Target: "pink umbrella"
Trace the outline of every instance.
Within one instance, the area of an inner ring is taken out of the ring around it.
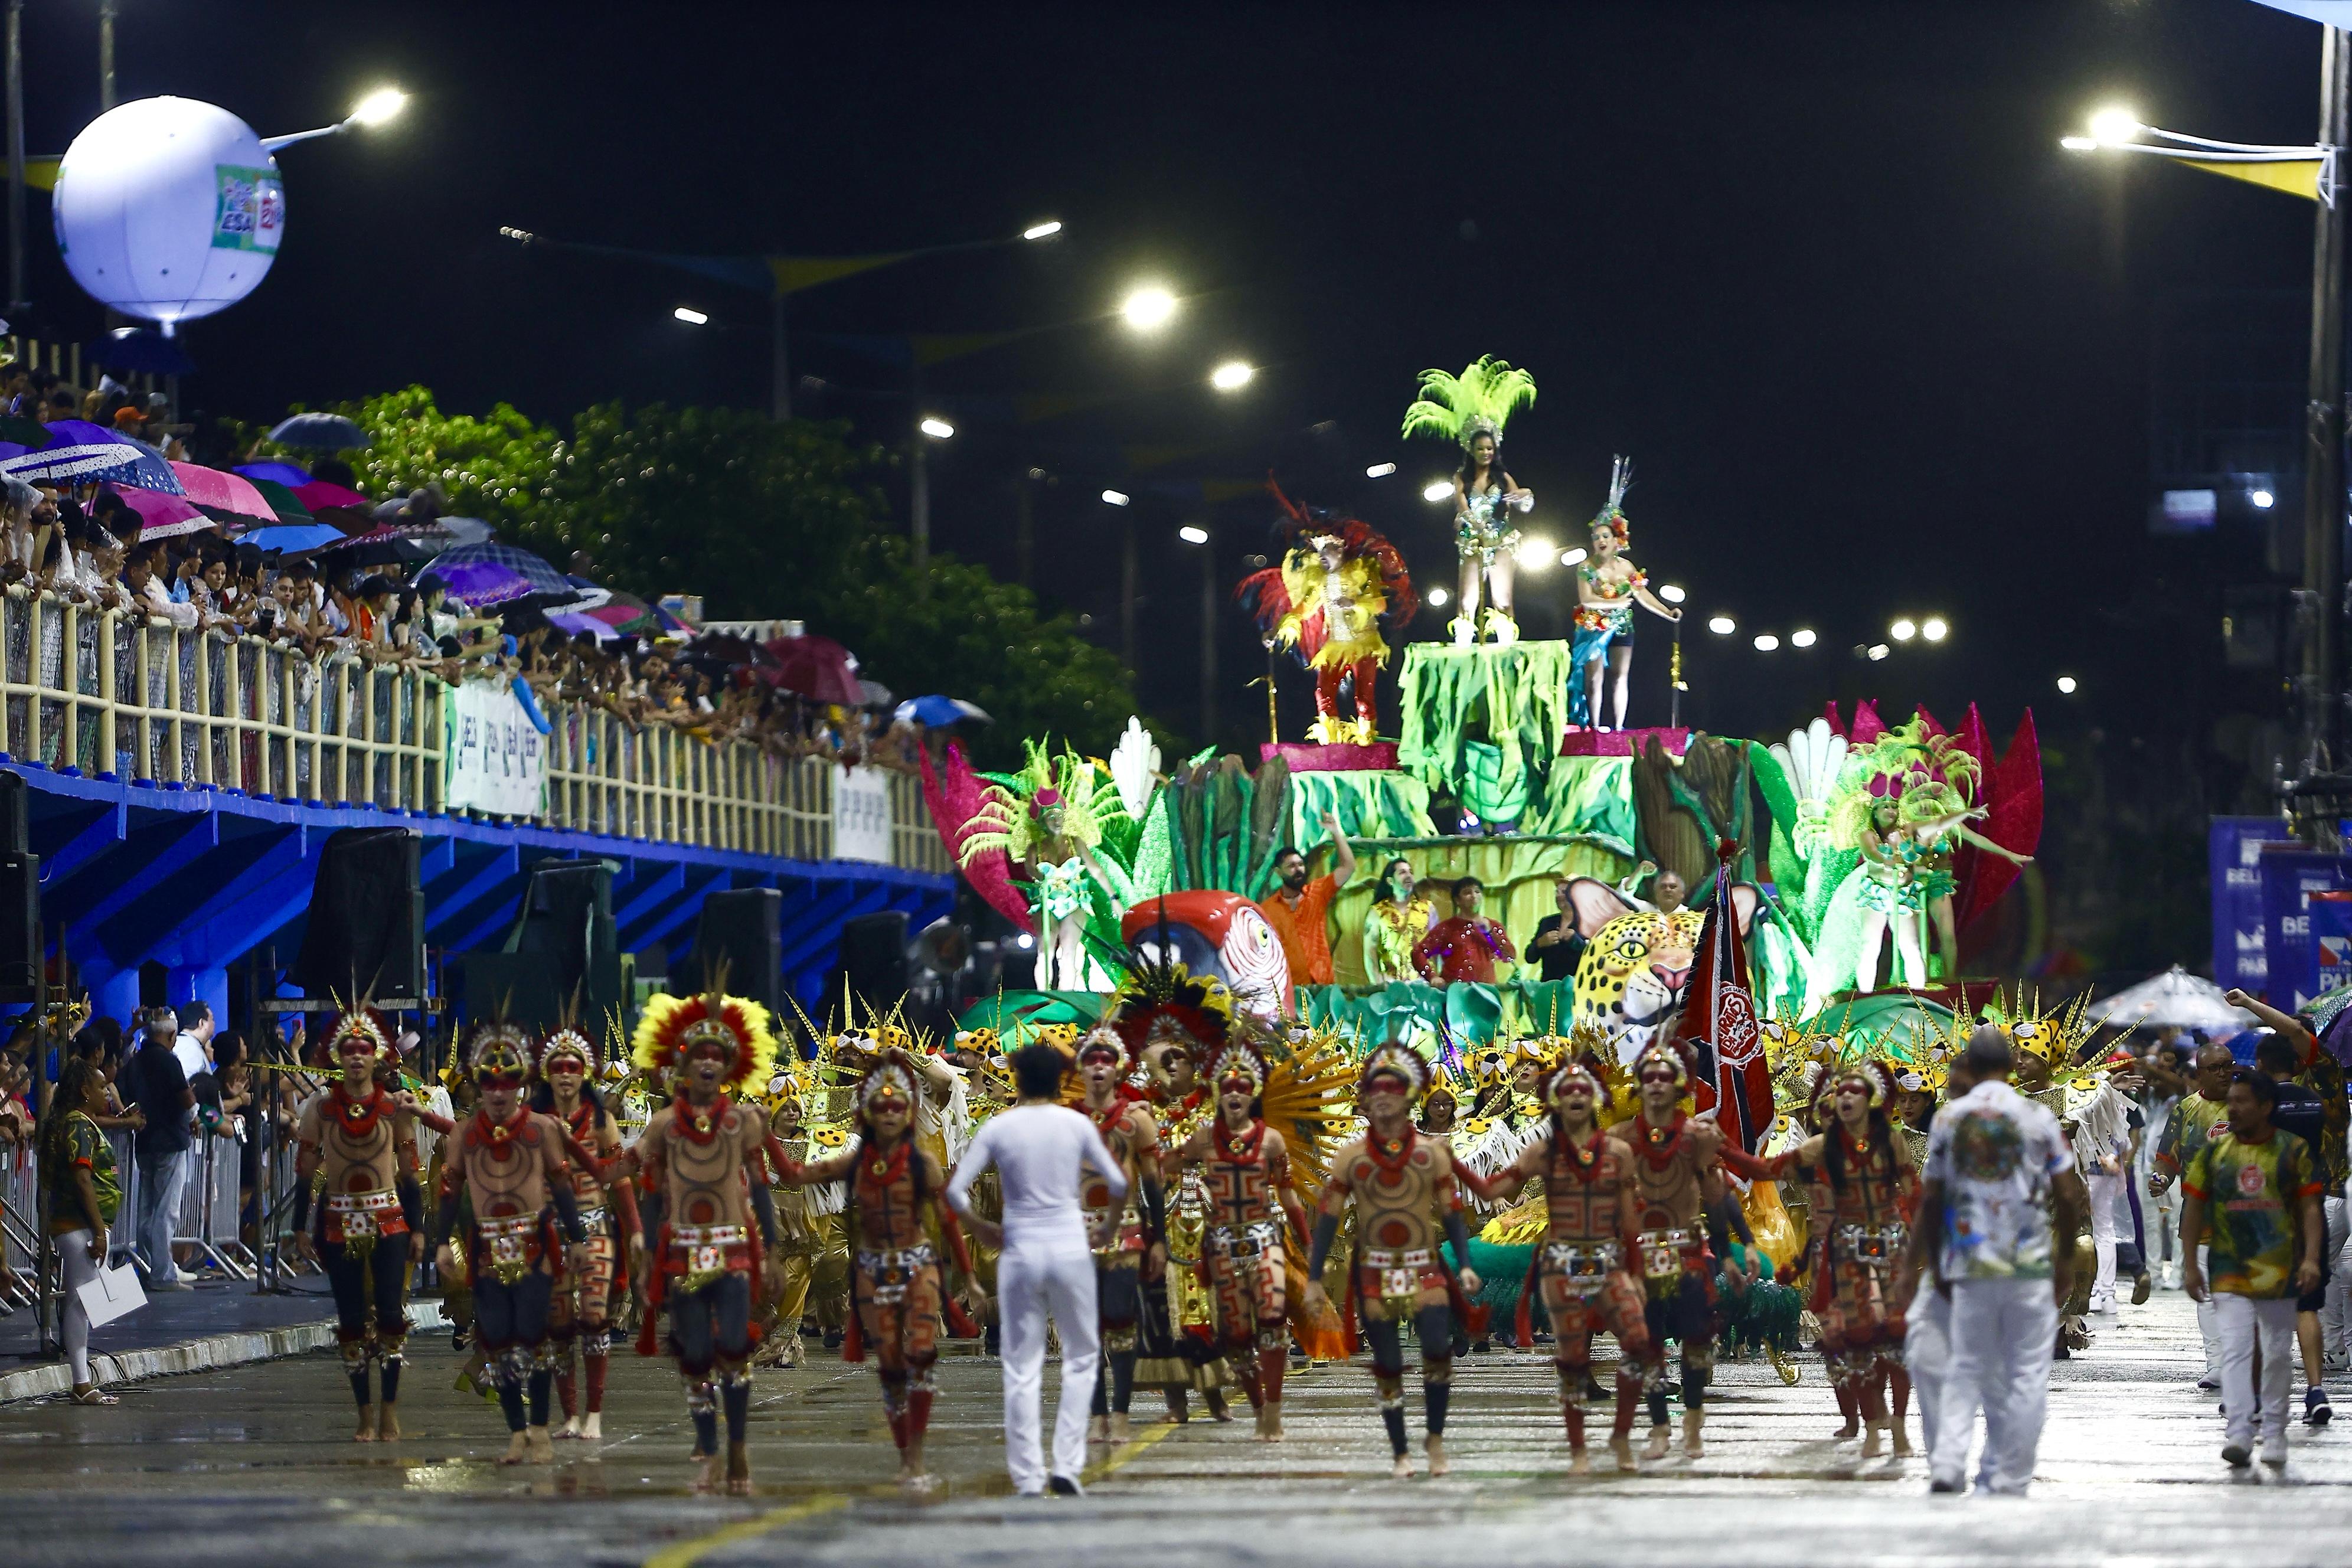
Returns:
[[[171,467],[181,481],[187,500],[196,506],[232,513],[266,524],[279,521],[275,510],[250,480],[238,475],[184,462],[173,462]]]
[[[142,542],[199,532],[217,527],[215,521],[183,498],[131,487],[121,487],[110,484],[106,487],[142,519],[141,538]]]
[[[303,504],[315,514],[323,507],[342,507],[363,510],[373,508],[373,503],[358,492],[331,481],[313,479],[308,483],[294,487],[294,492]]]

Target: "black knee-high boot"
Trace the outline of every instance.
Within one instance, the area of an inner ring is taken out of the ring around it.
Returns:
[[[726,1419],[730,1444],[740,1445],[747,1441],[749,1401],[751,1389],[751,1380],[749,1373],[738,1373],[727,1380],[721,1387]]]
[[[1402,1376],[1376,1373],[1376,1385],[1379,1394],[1381,1419],[1390,1439],[1393,1456],[1402,1458],[1407,1452],[1407,1442]]]
[[[1450,1404],[1450,1381],[1424,1381],[1425,1423],[1427,1434],[1433,1436],[1443,1435]]]
[[[1110,1352],[1108,1359],[1111,1373],[1110,1412],[1122,1415],[1129,1413],[1139,1352],[1134,1349]]]

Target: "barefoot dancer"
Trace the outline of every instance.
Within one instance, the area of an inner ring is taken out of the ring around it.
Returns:
[[[471,1200],[462,1267],[472,1285],[477,1337],[495,1378],[511,1438],[503,1463],[548,1463],[553,1458],[547,1423],[552,1362],[546,1333],[558,1263],[550,1235],[550,1209],[560,1219],[572,1270],[585,1270],[588,1256],[560,1126],[520,1103],[530,1068],[531,1043],[524,1030],[500,1022],[478,1027],[468,1056],[481,1098],[478,1110],[456,1129],[445,1163],[437,1228],[444,1239],[436,1256],[445,1275],[460,1272],[458,1222],[461,1196]]]
[[[932,1371],[938,1358],[944,1290],[938,1254],[929,1241],[925,1220],[934,1219],[957,1266],[969,1279],[971,1263],[954,1215],[940,1200],[946,1178],[935,1158],[918,1146],[910,1132],[919,1098],[914,1064],[904,1051],[893,1049],[866,1073],[856,1088],[858,1131],[846,1149],[805,1165],[787,1161],[778,1175],[782,1185],[798,1186],[853,1177],[848,1205],[856,1317],[843,1359],[858,1362],[868,1345],[875,1351],[885,1413],[900,1456],[899,1483],[919,1490],[931,1485],[923,1459],[924,1440],[934,1395]],[[984,1312],[976,1285],[970,1304]]]
[[[1091,1236],[1100,1238],[1094,1251],[1102,1361],[1094,1393],[1089,1440],[1123,1444],[1130,1438],[1129,1416],[1145,1288],[1160,1286],[1166,1264],[1165,1192],[1159,1173],[1160,1152],[1158,1128],[1148,1108],[1124,1088],[1130,1064],[1128,1044],[1117,1028],[1106,1025],[1091,1031],[1078,1045],[1077,1066],[1086,1087],[1085,1111],[1128,1178],[1128,1192],[1116,1199],[1101,1180],[1088,1181],[1080,1192]]]
[[[638,1236],[639,1221],[633,1186],[624,1180],[608,1188],[598,1173],[603,1162],[621,1152],[619,1125],[590,1082],[597,1075],[596,1047],[580,1030],[566,1025],[551,1035],[540,1048],[534,1109],[556,1121],[569,1137],[573,1191],[587,1234],[589,1264],[585,1271],[567,1271],[557,1280],[550,1321],[558,1394],[566,1420],[555,1438],[600,1441],[602,1408],[609,1363],[611,1315],[629,1288],[625,1247]],[[585,1394],[575,1382],[573,1350],[577,1344]]]
[[[1895,1081],[1885,1063],[1870,1059],[1832,1069],[1830,1096],[1833,1122],[1799,1149],[1796,1163],[1810,1175],[1813,1308],[1822,1326],[1822,1348],[1844,1413],[1859,1412],[1867,1428],[1862,1458],[1880,1458],[1891,1426],[1894,1454],[1906,1457],[1912,1451],[1903,1418],[1910,1393],[1903,1350],[1906,1326],[1904,1313],[1891,1304],[1890,1274],[1907,1247],[1909,1220],[1916,1204],[1920,1183],[1906,1142],[1894,1135],[1885,1109]]]
[[[299,1257],[317,1257],[328,1275],[337,1305],[339,1350],[360,1411],[356,1441],[396,1440],[401,1435],[395,1413],[408,1325],[404,1305],[414,1223],[422,1219],[415,1125],[411,1111],[375,1082],[378,1063],[394,1058],[389,1035],[374,1013],[360,1007],[340,1016],[329,1036],[328,1051],[342,1076],[304,1106],[298,1121],[293,1244]],[[371,1398],[369,1362],[381,1366],[382,1399]],[[370,1271],[375,1315],[369,1321]],[[312,1224],[314,1193],[323,1197]]]
[[[668,1343],[686,1387],[700,1468],[697,1489],[713,1489],[719,1468],[716,1406],[723,1397],[729,1436],[725,1465],[726,1489],[740,1496],[751,1491],[747,1444],[754,1286],[761,1279],[762,1249],[776,1236],[773,1201],[762,1153],[767,1122],[757,1106],[730,1098],[767,1080],[775,1046],[764,1007],[747,999],[713,994],[688,998],[651,997],[635,1031],[633,1059],[659,1082],[676,1085],[675,1100],[654,1112],[637,1143],[602,1169],[608,1183],[645,1171],[649,1190],[642,1205],[644,1229],[633,1255],[633,1271],[647,1280],[646,1311],[637,1350],[655,1354],[656,1317],[666,1306],[669,1320]]]
[[[1366,1136],[1341,1146],[1319,1202],[1307,1272],[1306,1299],[1311,1313],[1326,1305],[1321,1270],[1349,1205],[1355,1211],[1357,1245],[1349,1280],[1365,1337],[1370,1341],[1381,1416],[1391,1447],[1393,1479],[1412,1479],[1404,1412],[1402,1330],[1409,1321],[1420,1342],[1426,1434],[1424,1443],[1432,1478],[1444,1476],[1450,1468],[1443,1442],[1450,1398],[1454,1288],[1438,1247],[1440,1226],[1459,1258],[1467,1260],[1468,1237],[1453,1155],[1444,1142],[1419,1136],[1410,1117],[1430,1083],[1429,1067],[1410,1047],[1391,1041],[1368,1056],[1359,1077],[1360,1100],[1370,1124]],[[1463,1298],[1475,1295],[1482,1283],[1465,1261],[1458,1280]]]
[[[1614,1335],[1622,1350],[1610,1446],[1620,1472],[1637,1469],[1629,1435],[1643,1386],[1643,1367],[1651,1358],[1642,1289],[1631,1268],[1640,1251],[1632,1149],[1596,1125],[1596,1110],[1605,1098],[1598,1079],[1583,1060],[1571,1060],[1549,1076],[1542,1094],[1551,1111],[1549,1131],[1488,1182],[1489,1194],[1498,1202],[1514,1199],[1533,1178],[1543,1180],[1549,1226],[1535,1268],[1552,1327],[1561,1405],[1571,1451],[1571,1474],[1588,1473],[1583,1395],[1590,1374],[1591,1337],[1603,1330]]]
[[[1282,1136],[1259,1119],[1257,1106],[1269,1071],[1265,1058],[1250,1042],[1235,1038],[1216,1050],[1209,1076],[1216,1095],[1218,1116],[1163,1159],[1163,1171],[1171,1178],[1197,1165],[1202,1173],[1210,1210],[1202,1261],[1214,1297],[1222,1342],[1257,1414],[1256,1438],[1280,1441],[1282,1386],[1289,1336],[1286,1323],[1287,1231],[1305,1237],[1305,1213],[1292,1187],[1287,1148]]]

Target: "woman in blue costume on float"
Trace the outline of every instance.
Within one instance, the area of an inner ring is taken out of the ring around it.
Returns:
[[[1681,619],[1681,609],[1663,604],[1646,588],[1647,577],[1622,553],[1629,542],[1629,527],[1621,504],[1631,473],[1630,458],[1614,458],[1608,503],[1591,522],[1589,555],[1577,573],[1579,605],[1574,617],[1570,700],[1571,721],[1599,730],[1624,728],[1635,605],[1673,622]],[[1604,674],[1610,678],[1612,724],[1600,725]]]

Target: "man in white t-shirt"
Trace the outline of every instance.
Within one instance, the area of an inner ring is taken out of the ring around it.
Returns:
[[[2074,1235],[2085,1201],[2071,1148],[2054,1116],[2009,1086],[2012,1050],[2002,1029],[1987,1024],[1971,1034],[1964,1058],[1976,1087],[1938,1111],[1930,1135],[1922,1194],[1902,1287],[1905,1295],[1932,1258],[1937,1280],[1950,1285],[1949,1359],[1938,1397],[1930,1463],[1932,1492],[1963,1491],[1979,1406],[1985,1412],[1986,1440],[1976,1477],[1979,1491],[2022,1495],[2031,1482],[2043,1418],[2059,1306],[2072,1288],[2072,1255],[2053,1247],[2053,1209],[2057,1234]]]
[[[1127,1194],[1128,1178],[1088,1118],[1057,1102],[1068,1059],[1047,1045],[1032,1044],[1012,1058],[1020,1103],[989,1120],[975,1135],[946,1187],[947,1201],[982,1244],[1003,1247],[997,1268],[1008,1472],[1020,1496],[1080,1495],[1092,1389],[1097,1379],[1098,1352],[1095,1260],[1079,1195],[1084,1170],[1092,1169],[1115,1205]],[[1062,1351],[1060,1390],[1050,1475],[1041,1457],[1040,1407],[1048,1313],[1059,1331]],[[972,1213],[970,1188],[992,1163],[1004,1198],[1002,1227]]]

